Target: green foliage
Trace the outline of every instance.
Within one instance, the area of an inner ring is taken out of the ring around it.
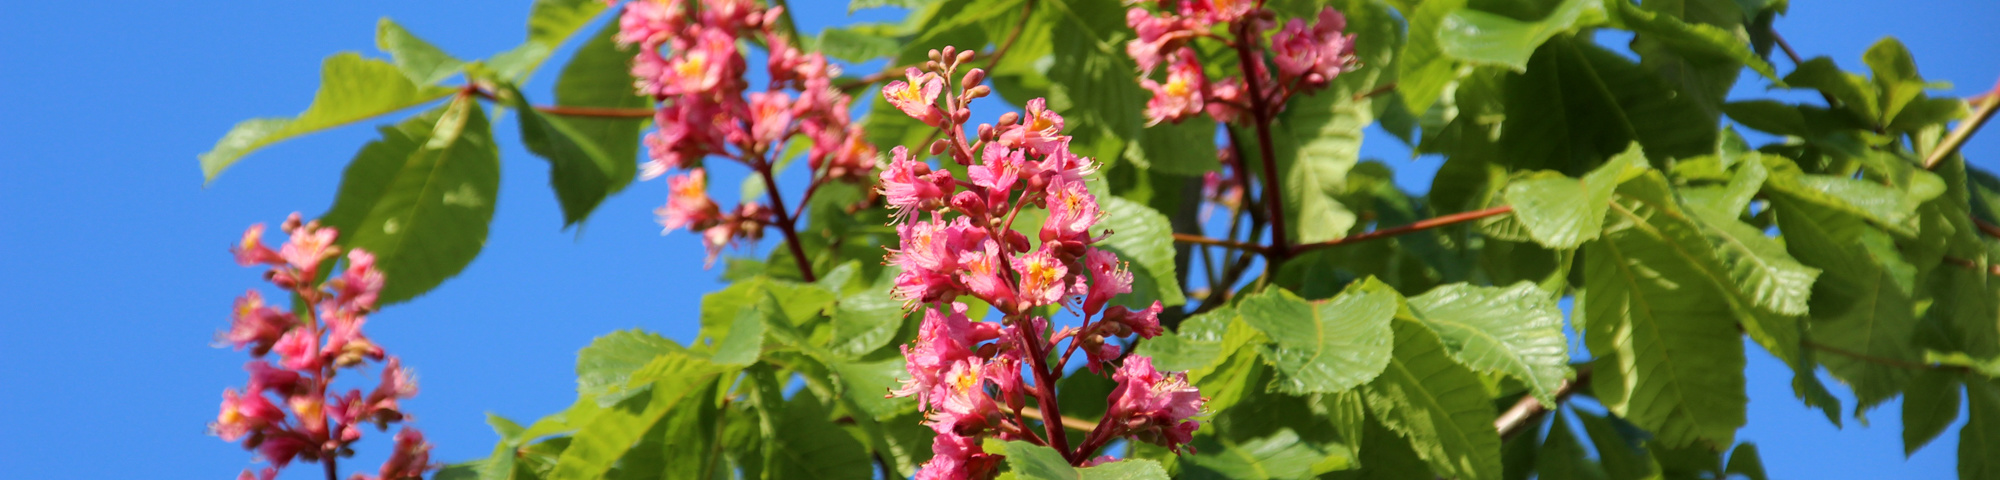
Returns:
[[[849,9],[899,8],[903,21],[830,27],[803,38],[777,18],[795,44],[853,65],[881,63],[891,78],[945,45],[975,51],[999,99],[1018,106],[1038,96],[1067,120],[1072,152],[1101,163],[1087,182],[1100,199],[1102,247],[1129,263],[1134,290],[1112,302],[1135,309],[1160,301],[1169,332],[1125,346],[1163,370],[1183,372],[1208,400],[1190,452],[1178,456],[1143,440],[1100,451],[1124,460],[1080,468],[1049,447],[987,439],[1009,478],[1764,479],[1757,446],[1734,441],[1746,419],[1745,336],[1792,368],[1794,393],[1836,423],[1901,395],[1906,456],[1958,425],[1961,478],[2000,478],[2000,284],[1989,274],[1999,245],[1975,222],[2000,220],[2000,180],[1958,155],[1933,155],[1968,104],[1928,95],[1945,84],[1924,79],[1907,47],[1888,37],[1859,56],[1866,73],[1817,57],[1783,72],[1769,60],[1773,24],[1787,2],[1712,0],[1410,0],[1268,1],[1280,24],[1331,5],[1345,15],[1359,61],[1323,89],[1289,97],[1261,132],[1254,117],[1219,125],[1207,116],[1149,126],[1142,76],[1125,48],[1135,37],[1119,0],[852,0]],[[826,184],[794,214],[813,283],[781,245],[765,256],[732,259],[699,310],[668,320],[700,322],[688,344],[638,330],[609,333],[578,352],[576,402],[526,426],[491,416],[498,439],[490,457],[439,469],[438,479],[906,478],[929,459],[933,434],[911,398],[884,396],[908,378],[903,356],[928,308],[891,295],[897,271],[878,259],[898,239],[871,185]],[[459,59],[384,18],[375,39],[388,61],[343,52],[325,60],[319,92],[301,115],[243,121],[199,159],[207,182],[248,153],[278,141],[432,103],[437,105],[386,127],[352,159],[323,223],[340,229],[342,247],[371,250],[388,277],[384,304],[414,299],[462,271],[482,249],[498,193],[500,161],[484,101],[513,111],[524,147],[546,161],[565,227],[579,224],[636,177],[643,115],[576,115],[577,111],[644,111],[655,102],[631,89],[631,50],[616,44],[616,20],[583,37],[554,80],[553,109],[519,90],[539,66],[606,11],[603,1],[540,0],[531,5],[526,42],[485,59]],[[923,150],[937,132],[893,109],[861,75],[835,81],[869,104],[860,122],[875,147]],[[1359,157],[1368,127],[1379,125],[1419,152],[1445,158],[1426,196],[1401,191],[1389,162]],[[1062,412],[1087,422],[1103,416],[1114,381],[1076,373],[1055,383]],[[1203,205],[1201,176],[1223,170],[1230,155],[1252,179],[1240,210]],[[1189,38],[1210,80],[1240,77],[1244,64],[1231,47],[1197,34]],[[1739,80],[1825,97],[1804,103],[1728,96]],[[1282,204],[1287,244],[1304,250],[1274,249],[1267,201]],[[1855,394],[1849,414],[1818,377],[1821,367]],[[1778,138],[1756,146],[1722,123],[1723,118]],[[812,145],[798,140],[772,158],[781,172]],[[1594,39],[1610,29],[1631,32],[1630,53]],[[1184,235],[1219,237],[1254,248],[1192,245]],[[991,306],[973,304],[968,315],[985,321]],[[1568,407],[1579,394],[1605,407]],[[765,194],[759,180],[742,189],[746,198]],[[1045,312],[1060,326],[1071,314],[1052,307]],[[1033,213],[1016,226],[1033,239]],[[1570,351],[1575,330],[1588,353]]]

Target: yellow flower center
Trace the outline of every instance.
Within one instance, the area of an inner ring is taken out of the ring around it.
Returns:
[[[1023,280],[1024,286],[1029,289],[1036,289],[1045,288],[1056,283],[1057,274],[1053,259],[1042,258],[1028,261],[1026,276]]]
[[[704,69],[706,62],[706,54],[702,52],[697,51],[688,53],[675,67],[676,73],[683,77],[692,77],[700,74]]]
[[[238,408],[233,405],[224,408],[219,419],[219,423],[225,425],[230,425],[239,423],[243,420],[244,416]]]
[[[1185,76],[1179,75],[1170,75],[1167,83],[1165,86],[1168,94],[1175,97],[1184,97],[1188,96],[1191,90]]]

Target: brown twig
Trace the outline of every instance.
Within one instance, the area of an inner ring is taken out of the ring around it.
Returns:
[[[2000,110],[2000,84],[1994,90],[1983,96],[1974,106],[1976,110],[1969,119],[1963,121],[1944,138],[1925,160],[1923,166],[1927,169],[1933,169],[1945,159],[1960,149],[1966,141],[1994,116],[1996,110]]]
[[[779,190],[771,164],[759,154],[749,162],[763,180],[776,221],[774,225],[778,227],[785,238],[788,247],[800,271],[801,278],[809,283],[818,280],[812,269],[810,259],[805,252],[796,230],[795,218],[787,212],[786,205]]]
[[[1356,243],[1405,234],[1509,213],[1513,211],[1512,207],[1503,205],[1486,209],[1441,216],[1428,219],[1401,226],[1376,230],[1324,242],[1300,245],[1295,248],[1296,254],[1312,250]]]
[[[1525,431],[1529,431],[1531,426],[1539,425],[1539,418],[1549,412],[1551,407],[1543,404],[1533,394],[1525,394],[1509,409],[1500,413],[1495,422],[1495,427],[1504,441]],[[1554,403],[1558,405],[1577,390],[1589,386],[1592,376],[1592,367],[1587,363],[1576,369],[1576,379],[1564,381],[1552,392]]]
[[[1291,255],[1287,231],[1287,221],[1283,207],[1284,199],[1275,163],[1274,144],[1271,133],[1271,112],[1266,103],[1265,93],[1256,71],[1263,66],[1254,51],[1260,37],[1253,25],[1255,20],[1241,20],[1235,25],[1236,39],[1235,45],[1251,105],[1250,113],[1255,126],[1260,147],[1266,204],[1270,214],[1269,222],[1272,233],[1272,246],[1266,253],[1273,260],[1268,269],[1275,269],[1278,263]]]
[[[1976,217],[1971,219],[1976,228],[1982,233],[1991,237],[2000,238],[2000,225],[1994,225]]]
[[[1171,235],[1175,242],[1199,245],[1219,246],[1257,253],[1262,253],[1266,251],[1265,246],[1231,240],[1210,238],[1198,235],[1176,233]]]
[[[1777,44],[1792,62],[1796,68],[1805,62],[1795,49],[1773,28],[1767,29]],[[1837,99],[1829,93],[1821,91],[1821,95],[1830,108],[1840,104]]]
[[[1395,90],[1398,84],[1394,82],[1388,82],[1368,91],[1354,94],[1351,99],[1357,101],[1364,99],[1384,94]]]
[[[649,108],[620,108],[550,105],[534,107],[536,111],[548,114],[562,116],[635,119],[650,118],[654,116],[656,110]]]

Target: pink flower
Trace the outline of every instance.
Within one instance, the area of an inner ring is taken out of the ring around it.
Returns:
[[[1035,98],[1027,102],[1024,116],[1021,123],[1005,127],[999,137],[1000,143],[1009,147],[1026,149],[1029,155],[1045,155],[1052,151],[1060,144],[1067,144],[1070,137],[1060,134],[1064,127],[1064,120],[1059,114],[1047,109],[1045,98]]]
[[[261,470],[260,474],[253,475],[251,471],[247,469],[240,474],[238,480],[275,480],[277,472],[276,469],[267,467]]]
[[[1097,171],[1097,165],[1090,158],[1077,156],[1070,151],[1067,142],[1068,137],[1064,137],[1064,142],[1055,145],[1032,171],[1041,178],[1039,184],[1045,188],[1064,182],[1083,184],[1083,179]]]
[[[285,332],[293,327],[298,321],[289,313],[279,311],[265,305],[262,294],[254,289],[248,291],[236,301],[229,331],[224,336],[237,350],[249,346],[253,355],[260,356],[269,351]]]
[[[284,261],[276,252],[263,245],[261,238],[266,226],[260,223],[253,225],[246,230],[239,243],[230,249],[238,264],[246,267],[259,264],[279,264]]]
[[[1017,300],[1012,286],[1006,277],[998,241],[987,239],[977,248],[968,250],[961,254],[958,261],[964,268],[959,274],[959,279],[973,295],[995,306],[1013,305]]]
[[[1060,302],[1068,289],[1068,269],[1062,260],[1056,257],[1050,245],[1044,244],[1043,248],[1037,249],[1033,253],[1014,259],[1014,269],[1020,276],[1019,282],[1021,290],[1019,300],[1023,307],[1050,305]]]
[[[793,116],[791,110],[793,103],[789,95],[782,92],[754,92],[749,94],[753,141],[761,145],[769,145],[783,138],[790,127]]]
[[[965,433],[974,433],[989,426],[989,417],[999,414],[998,407],[984,389],[987,365],[984,359],[969,356],[965,359],[951,364],[949,369],[934,388],[930,398],[936,408],[931,413],[929,420],[933,429],[940,433],[954,432]]]
[[[285,368],[300,371],[317,371],[321,365],[318,335],[308,329],[301,328],[292,330],[283,335],[275,345],[274,350],[280,355],[281,363]]]
[[[882,91],[885,99],[907,115],[934,127],[940,125],[944,120],[942,111],[935,105],[943,87],[943,80],[933,73],[924,72],[913,66],[906,70],[907,81],[901,80],[892,81],[883,87]]]
[[[352,312],[369,312],[375,309],[380,292],[385,282],[385,275],[375,267],[375,256],[364,250],[356,249],[349,252],[347,268],[341,275],[328,282],[336,294],[338,308]]]
[[[346,367],[360,364],[364,359],[381,361],[385,354],[382,348],[371,341],[361,332],[361,328],[366,321],[365,317],[350,315],[326,315],[330,333],[323,349],[324,354],[333,357],[335,365]]]
[[[1164,446],[1178,453],[1191,439],[1192,433],[1200,424],[1189,419],[1201,413],[1205,402],[1196,388],[1188,384],[1184,373],[1163,374],[1155,370],[1149,357],[1133,355],[1128,357],[1112,378],[1118,383],[1110,395],[1112,403],[1106,414],[1114,418],[1129,419],[1140,425],[1129,427],[1139,439]]]
[[[317,227],[313,224],[308,224],[292,231],[288,242],[281,248],[279,255],[290,265],[303,272],[314,272],[320,262],[337,254],[338,250],[334,243],[338,235],[336,229],[329,227]],[[308,278],[314,276],[308,273],[302,276]]]
[[[619,32],[615,39],[622,44],[641,44],[652,50],[667,38],[683,30],[686,24],[684,3],[679,1],[635,1],[627,3],[619,19]]]
[[[1040,232],[1040,239],[1046,242],[1055,242],[1080,247],[1091,242],[1088,229],[1096,224],[1099,219],[1099,211],[1096,198],[1081,181],[1070,181],[1058,178],[1050,185],[1048,202],[1049,214]]]
[[[1088,248],[1084,257],[1086,269],[1091,273],[1090,286],[1082,305],[1084,313],[1088,315],[1100,311],[1111,298],[1117,295],[1131,292],[1133,276],[1113,253],[1095,248]]]
[[[1277,65],[1280,80],[1287,82],[1297,79],[1309,88],[1323,87],[1340,74],[1352,68],[1358,61],[1354,55],[1353,35],[1343,35],[1346,19],[1336,10],[1328,6],[1320,12],[1318,21],[1309,32],[1302,19],[1292,19],[1273,38],[1274,61]]]
[[[1020,180],[1025,161],[1023,151],[1004,147],[997,144],[989,143],[983,148],[981,164],[968,166],[968,175],[974,185],[985,188],[987,192],[985,204],[995,206],[1003,204],[1012,192],[1016,183]]]
[[[744,62],[735,45],[735,36],[726,30],[715,28],[703,28],[696,36],[696,44],[668,61],[666,68],[659,70],[656,83],[659,95],[688,95],[715,91],[728,79],[738,77],[744,68]]]
[[[904,147],[898,146],[891,149],[891,160],[887,168],[880,173],[881,190],[890,206],[897,209],[897,218],[905,218],[912,210],[929,209],[942,205],[956,185],[949,171],[932,171],[928,164],[914,159]]]
[[[977,438],[948,433],[941,433],[933,438],[933,458],[923,465],[915,478],[919,480],[961,480],[986,478],[1003,457],[984,453]]]
[[[1182,4],[1182,14],[1187,16],[1201,19],[1208,23],[1217,24],[1233,22],[1244,17],[1259,6],[1262,2],[1258,0],[1185,0]]]
[[[313,442],[298,433],[288,432],[274,432],[275,434],[266,437],[258,447],[259,454],[276,468],[282,468],[288,465],[291,460],[304,452],[309,453],[306,449],[314,447]]]
[[[246,362],[245,368],[251,375],[250,385],[249,389],[255,391],[270,388],[282,393],[291,392],[297,388],[302,377],[295,371],[277,368],[262,360]]]
[[[209,426],[211,434],[219,436],[226,441],[236,441],[267,427],[281,424],[286,419],[285,414],[263,396],[260,389],[253,387],[240,396],[234,388],[226,389],[217,419]]]
[[[387,480],[421,479],[429,463],[429,452],[432,447],[418,430],[406,427],[395,434],[395,448],[380,469],[380,479]]]
[[[1203,91],[1207,83],[1201,65],[1196,61],[1192,52],[1184,49],[1180,51],[1178,58],[1168,69],[1167,83],[1161,84],[1149,78],[1141,78],[1141,84],[1155,95],[1148,101],[1146,113],[1149,119],[1148,126],[1166,122],[1177,123],[1202,112],[1204,105]]]
[[[940,383],[940,374],[946,371],[951,365],[971,356],[970,321],[964,314],[967,308],[963,303],[951,303],[949,313],[941,313],[938,305],[928,309],[920,327],[919,335],[913,348],[907,345],[900,347],[906,359],[906,370],[912,377],[902,381],[902,388],[891,392],[890,397],[916,396],[920,404],[929,404],[935,391]]]
[[[1159,325],[1157,317],[1163,308],[1160,302],[1156,300],[1153,304],[1146,308],[1135,312],[1123,306],[1113,306],[1106,310],[1102,321],[1109,325],[1121,325],[1120,334],[1136,333],[1145,338],[1152,338],[1164,332],[1163,328]]]
[[[1237,105],[1247,105],[1247,99],[1245,90],[1240,79],[1236,78],[1227,78],[1222,80],[1209,83],[1208,98],[1203,107],[1211,117],[1220,123],[1232,123],[1244,112]]]
[[[1186,39],[1193,35],[1198,28],[1205,29],[1205,25],[1198,25],[1193,19],[1180,17],[1170,14],[1154,15],[1142,8],[1135,7],[1127,11],[1127,24],[1137,33],[1136,38],[1126,43],[1126,51],[1133,59],[1142,72],[1151,72],[1164,58],[1165,54],[1181,49]]]
[[[697,168],[669,179],[670,196],[666,205],[655,211],[665,229],[663,233],[686,227],[691,230],[708,227],[712,223],[720,218],[719,208],[708,196],[706,192],[705,170]]]

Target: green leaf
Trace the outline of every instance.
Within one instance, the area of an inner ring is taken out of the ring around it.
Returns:
[[[1217,124],[1207,116],[1198,116],[1179,123],[1155,125],[1144,128],[1140,134],[1129,142],[1124,151],[1122,158],[1150,171],[1182,176],[1198,176],[1221,168],[1214,136]]]
[[[1522,381],[1536,398],[1549,406],[1555,405],[1554,391],[1570,374],[1567,340],[1564,335],[1562,314],[1548,294],[1532,283],[1524,281],[1505,288],[1472,286],[1463,283],[1446,285],[1409,299],[1408,304],[1415,317],[1434,331],[1457,361],[1478,371],[1504,373]]]
[[[634,329],[613,332],[597,338],[588,346],[579,351],[576,369],[578,396],[583,397],[595,397],[623,389],[629,382],[633,373],[657,358],[668,355],[682,354],[686,349],[674,341],[650,332]]]
[[[1527,70],[1530,55],[1547,40],[1559,34],[1600,22],[1605,16],[1602,2],[1587,0],[1565,0],[1546,17],[1538,21],[1522,21],[1495,13],[1468,8],[1461,9],[1445,15],[1440,22],[1436,35],[1440,50],[1445,54],[1476,65],[1487,64],[1504,65],[1516,71]]]
[[[1464,7],[1466,0],[1428,0],[1417,5],[1414,11],[1404,10],[1409,24],[1408,40],[1398,54],[1397,76],[1398,80],[1396,88],[1404,103],[1411,112],[1421,115],[1437,102],[1450,83],[1457,78],[1457,65],[1453,58],[1443,54],[1439,37],[1446,17]]]
[[[874,468],[864,446],[830,419],[827,411],[814,395],[800,394],[785,402],[776,424],[776,440],[770,452],[770,478],[859,479],[873,478]]]
[[[1816,57],[1798,65],[1793,72],[1784,77],[1784,82],[1794,88],[1811,88],[1832,96],[1841,102],[1841,108],[1852,113],[1859,119],[1870,121],[1881,118],[1879,100],[1866,79],[1858,75],[1842,71],[1830,58]]]
[[[767,314],[757,309],[744,309],[739,312],[726,338],[716,345],[716,349],[711,358],[712,362],[721,365],[747,365],[756,361],[761,355],[765,337],[765,325]]]
[[[1554,249],[1573,249],[1587,241],[1597,238],[1613,191],[1617,185],[1646,168],[1644,153],[1636,143],[1628,149],[1580,179],[1573,179],[1554,172],[1539,172],[1510,182],[1502,193],[1505,201],[1514,208],[1513,215],[1525,227],[1530,237],[1542,245]]]
[[[1201,448],[1193,455],[1184,457],[1182,479],[1209,479],[1258,480],[1308,478],[1315,474],[1314,465],[1331,455],[1350,455],[1345,449],[1335,451],[1304,441],[1292,429],[1286,428],[1268,436],[1240,443],[1223,440],[1217,449]],[[1344,458],[1347,463],[1352,464],[1353,458]]]
[[[1587,457],[1587,453],[1564,417],[1559,410],[1552,413],[1552,424],[1535,457],[1535,472],[1539,480],[1601,480],[1605,478],[1603,466]],[[1617,446],[1606,446],[1600,448],[1617,448]]]
[[[1396,320],[1394,327],[1394,354],[1386,369],[1362,390],[1368,410],[1391,430],[1408,440],[1418,456],[1430,466],[1433,473],[1446,478],[1476,479],[1496,479],[1501,476],[1500,439],[1494,425],[1495,413],[1482,381],[1475,372],[1453,360],[1438,336],[1422,323]]]
[[[1134,353],[1152,358],[1154,366],[1161,371],[1191,371],[1211,367],[1224,360],[1224,336],[1230,323],[1237,321],[1238,315],[1233,307],[1223,306],[1185,319],[1177,331],[1165,333],[1140,343]]]
[[[414,84],[426,86],[434,85],[458,73],[466,63],[451,56],[437,47],[417,37],[385,16],[379,20],[376,40],[378,49],[391,54],[395,64]]]
[[[1272,343],[1259,346],[1258,351],[1282,373],[1276,385],[1279,390],[1296,395],[1339,392],[1361,384],[1381,373],[1389,361],[1391,342],[1390,324],[1399,304],[1397,292],[1378,282],[1356,282],[1340,295],[1319,304],[1308,302],[1283,289],[1270,289],[1242,300],[1237,307],[1245,322],[1270,336]]]
[[[1687,58],[1705,63],[1731,63],[1748,67],[1780,86],[1784,86],[1773,67],[1754,52],[1749,44],[1728,31],[1713,25],[1686,22],[1671,15],[1656,13],[1630,2],[1616,2],[1618,20],[1641,36],[1660,42],[1667,48]]]
[[[1027,480],[1133,480],[1168,479],[1166,472],[1156,461],[1141,459],[1127,459],[1091,467],[1081,468],[1073,467],[1054,449],[1021,441],[1007,441],[1005,445],[1005,453],[1008,464],[1016,478]]]
[[[848,13],[851,14],[861,10],[886,7],[895,7],[911,9],[918,9],[935,3],[939,0],[850,0]]]
[[[339,244],[350,250],[361,249],[373,253],[386,278],[380,299],[382,305],[403,302],[429,291],[468,266],[484,245],[497,199],[500,170],[498,153],[485,112],[472,98],[462,96],[441,107],[381,131],[382,138],[366,145],[345,170],[337,197],[321,221],[340,230]]]
[[[1811,327],[1813,340],[1829,346],[1874,357],[1918,361],[1918,352],[1910,345],[1917,323],[1912,293],[1914,286],[1914,268],[1902,259],[1889,235],[1869,225],[1857,211],[1835,206],[1846,204],[1815,190],[1776,188],[1770,196],[1788,250],[1803,263],[1823,270],[1814,284],[1809,306],[1813,319]],[[1910,377],[1910,370],[1856,359],[1843,355],[1828,355],[1821,358],[1830,372],[1851,386],[1857,399],[1856,411],[1863,411],[1899,392]]]
[[[1175,269],[1175,252],[1169,220],[1158,212],[1142,204],[1114,196],[1099,196],[1101,215],[1098,227],[1112,233],[1098,247],[1117,254],[1122,261],[1129,262],[1134,278],[1133,293],[1114,299],[1114,304],[1123,305],[1133,308],[1142,308],[1157,300],[1167,306],[1181,305],[1186,302]]]
[[[209,151],[199,155],[205,182],[212,182],[219,173],[252,151],[289,138],[382,115],[440,98],[452,93],[451,89],[439,87],[422,87],[413,82],[396,66],[380,60],[366,59],[353,52],[343,52],[327,58],[322,66],[320,88],[310,106],[294,118],[261,118],[244,121],[236,125]]]
[[[826,348],[832,353],[845,356],[857,356],[872,352],[888,343],[904,325],[906,320],[902,302],[894,298],[887,289],[876,288],[865,292],[839,299],[832,317],[832,335]]]
[[[631,381],[650,384],[649,395],[641,395],[602,410],[579,429],[572,437],[571,443],[561,454],[549,479],[601,479],[655,423],[684,402],[712,402],[713,398],[699,395],[705,386],[716,381],[725,370],[706,361],[683,354],[671,353],[661,356],[633,375]]]
[[[1960,430],[1958,467],[1959,479],[1982,480],[2000,479],[2000,388],[1991,377],[1976,377],[1968,376],[1965,382],[1967,399],[1970,405],[1968,421]]]
[[[518,90],[508,88],[520,118],[519,123],[522,142],[531,152],[550,162],[550,183],[562,207],[565,227],[581,221],[617,186],[621,187],[630,181],[633,168],[630,160],[610,157],[595,143],[561,117],[545,115],[535,110]]]
[[[1725,471],[1730,474],[1741,475],[1750,480],[1768,480],[1759,452],[1754,443],[1745,442],[1737,445],[1730,453]]]
[[[1659,442],[1671,448],[1705,440],[1710,446],[1731,445],[1735,430],[1745,423],[1744,354],[1729,297],[1709,272],[1719,269],[1710,246],[1700,235],[1699,227],[1678,208],[1663,177],[1653,171],[1620,186],[1602,238],[1585,246],[1585,289],[1590,293],[1579,302],[1586,318],[1584,336],[1595,359],[1595,393],[1608,409],[1657,434]]]
[[[1137,66],[1124,49],[1124,42],[1133,33],[1123,20],[1125,8],[1120,2],[1104,0],[1052,0],[1049,4],[1038,6],[1062,13],[1052,25],[1053,62],[1044,73],[1053,82],[1048,97],[1048,108],[1063,114],[1067,125],[1079,143],[1087,144],[1102,141],[1121,147],[1139,135],[1144,125],[1141,114],[1150,95],[1137,82]]]
[[[1958,374],[1938,369],[1929,369],[1916,375],[1904,392],[1902,417],[1904,450],[1907,457],[1912,455],[1939,435],[1948,427],[1957,420],[1960,409],[1960,383]]]
[[[589,0],[536,0],[530,7],[527,39],[523,44],[507,52],[497,55],[488,61],[502,77],[518,83],[531,73],[570,37],[608,7],[605,2]]]
[[[1718,138],[1717,116],[1704,110],[1690,95],[1678,93],[1654,72],[1604,48],[1567,35],[1548,41],[1528,60],[1532,67],[1523,73],[1507,75],[1505,86],[1505,128],[1501,129],[1499,157],[1519,169],[1550,169],[1576,176],[1595,168],[1606,159],[1627,151],[1634,140],[1642,145],[1649,159],[1686,158],[1713,152]]]
[[[1660,478],[1660,469],[1652,455],[1642,443],[1647,433],[1617,417],[1598,415],[1572,408],[1578,420],[1598,452],[1599,458],[1607,477],[1614,480],[1632,480]]]
[[[590,163],[572,161],[565,163],[552,160],[551,182],[564,206],[566,224],[582,221],[600,200],[621,191],[633,181],[637,173],[637,160],[642,128],[648,120],[642,118],[558,117],[543,114],[544,118],[559,119],[574,144],[590,146],[595,152],[584,156]],[[646,97],[635,94],[627,68],[632,56],[629,51],[620,49],[614,39],[617,30],[615,21],[607,25],[577,49],[576,53],[562,69],[555,85],[555,102],[557,106],[604,108],[647,108],[652,104]]]
[[[831,27],[821,31],[816,42],[820,52],[830,57],[851,62],[860,63],[897,54],[903,47],[902,40],[892,35],[885,35],[878,29],[849,28]]]

